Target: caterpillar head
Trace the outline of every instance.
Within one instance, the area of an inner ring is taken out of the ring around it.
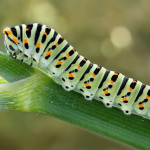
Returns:
[[[18,52],[18,45],[17,47],[18,41],[18,40],[16,36],[13,34],[16,33],[12,31],[16,29],[13,27],[11,28],[7,27],[3,30],[4,36],[4,41],[5,47],[7,51],[7,53],[9,53],[13,55],[17,50]]]

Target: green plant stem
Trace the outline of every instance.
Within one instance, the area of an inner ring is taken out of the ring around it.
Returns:
[[[0,75],[6,80],[4,84],[0,84],[0,109],[18,110],[20,111],[41,113],[54,116],[60,119],[95,132],[99,134],[104,135],[117,140],[123,142],[140,149],[150,149],[150,129],[149,131],[150,124],[150,120],[141,117],[133,114],[129,116],[124,115],[123,112],[116,108],[107,109],[102,103],[94,100],[90,102],[88,102],[84,99],[82,95],[73,91],[69,92],[63,90],[61,86],[57,84],[46,74],[40,70],[34,67],[29,68],[28,64],[18,64],[19,60],[14,60],[8,55],[0,52]],[[6,81],[11,82],[6,84]]]

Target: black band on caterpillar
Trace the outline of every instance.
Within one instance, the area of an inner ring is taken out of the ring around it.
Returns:
[[[99,84],[98,88],[99,90],[102,86],[104,82],[107,78],[108,74],[109,76],[110,71],[108,70],[106,70],[105,74],[101,82],[100,81],[100,86]]]
[[[119,90],[117,94],[118,95],[120,95],[122,90],[123,90],[128,80],[128,78],[126,77],[124,77],[123,81]]]

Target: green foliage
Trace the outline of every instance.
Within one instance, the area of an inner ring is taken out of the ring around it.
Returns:
[[[54,82],[49,76],[40,70],[34,67],[29,68],[28,64],[19,64],[19,60],[14,60],[8,55],[0,52],[0,76],[4,79],[0,79],[0,109],[18,110],[20,111],[41,113],[53,116],[76,125],[87,129],[97,133],[97,134],[101,134],[123,142],[140,149],[149,149],[150,145],[149,138],[150,140],[150,132],[149,128],[150,124],[150,120],[141,117],[136,115],[132,115],[128,116],[124,115],[119,109],[115,108],[109,109],[105,107],[102,103],[94,100],[90,102],[88,102],[84,99],[82,95],[75,92],[74,91],[68,92],[62,89],[62,87]]]

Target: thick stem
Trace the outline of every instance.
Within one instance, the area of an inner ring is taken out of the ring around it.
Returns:
[[[73,91],[69,92],[63,90],[61,86],[57,84],[47,75],[38,69],[33,67],[34,68],[29,68],[29,66],[25,64],[19,64],[17,60],[12,60],[12,58],[6,54],[0,53],[0,74],[3,78],[11,83],[0,84],[0,109],[7,109],[31,112],[41,113],[53,116],[76,125],[87,129],[92,131],[112,138],[126,143],[136,147],[140,149],[149,149],[150,145],[149,138],[150,140],[150,132],[149,128],[150,124],[150,121],[139,116],[133,115],[127,116],[122,113],[123,112],[116,108],[109,109],[104,106],[101,102],[95,101],[88,102],[84,99],[82,95]]]

